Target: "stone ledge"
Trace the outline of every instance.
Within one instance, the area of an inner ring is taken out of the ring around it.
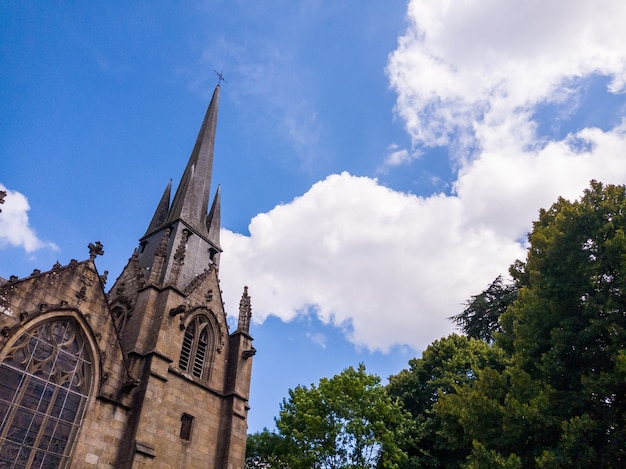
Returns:
[[[135,446],[135,451],[138,453],[142,454],[151,458],[153,458],[156,456],[156,452],[155,448],[151,445],[142,442],[136,441]]]

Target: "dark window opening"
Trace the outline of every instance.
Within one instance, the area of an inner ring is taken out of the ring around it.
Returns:
[[[215,261],[215,258],[218,253],[217,249],[211,248],[209,250],[210,261],[213,262]]]
[[[188,414],[183,413],[181,417],[181,422],[180,437],[182,440],[189,441],[191,440],[192,429],[193,425],[194,417]]]

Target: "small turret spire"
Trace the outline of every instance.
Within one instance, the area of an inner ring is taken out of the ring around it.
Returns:
[[[170,199],[171,193],[172,181],[171,178],[161,198],[159,203],[144,237],[149,234],[155,231],[163,225],[166,220],[168,216]]]
[[[251,318],[251,299],[248,293],[248,288],[249,287],[245,286],[240,303],[239,312],[238,327],[237,331],[247,333],[248,335],[249,331]]]
[[[220,244],[220,210],[221,188],[219,184],[210,210],[206,218],[206,224],[208,232],[208,239],[213,245],[219,249],[221,249]]]

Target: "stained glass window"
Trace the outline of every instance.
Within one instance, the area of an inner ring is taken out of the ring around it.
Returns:
[[[83,416],[91,384],[92,361],[81,333],[73,320],[66,318],[42,323],[21,335],[8,352],[0,365],[0,468],[58,468],[67,466],[69,453]]]

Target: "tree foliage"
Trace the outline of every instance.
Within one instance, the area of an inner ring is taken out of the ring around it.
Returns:
[[[626,468],[626,187],[592,183],[580,200],[572,202],[560,199],[547,210],[541,210],[529,236],[527,259],[517,261],[509,268],[514,284],[507,284],[499,276],[484,292],[469,299],[463,312],[452,319],[466,335],[452,335],[434,342],[423,353],[421,358],[409,361],[409,368],[390,378],[388,387],[381,387],[379,377],[366,374],[363,366],[348,370],[309,388],[300,386],[289,392],[277,421],[290,468],[357,468],[382,467],[415,468],[606,468]],[[408,421],[403,408],[411,414]]]
[[[283,439],[279,434],[269,431],[266,427],[260,432],[248,435],[246,443],[246,450],[245,469],[289,469],[286,460],[286,447]]]
[[[519,300],[506,312],[504,320],[510,329],[518,367],[555,390],[550,411],[559,426],[560,439],[554,448],[546,448],[545,458],[560,462],[587,460],[600,467],[626,467],[626,381],[620,365],[626,345],[626,188],[593,181],[579,201],[571,202],[560,198],[549,210],[542,210],[529,237],[530,246],[526,262],[514,265],[510,272],[521,287]]]
[[[560,198],[549,210],[542,210],[529,236],[530,245],[526,261],[517,261],[510,270],[518,288],[517,298],[500,317],[501,334],[497,334],[494,347],[499,347],[511,354],[511,363],[502,371],[481,369],[476,380],[439,399],[434,410],[455,432],[460,424],[463,430],[459,445],[473,445],[465,467],[480,467],[482,460],[489,467],[526,467],[530,468],[583,467],[621,468],[626,466],[626,378],[624,366],[626,341],[626,191],[624,186],[605,186],[594,181],[579,201],[571,202]]]
[[[517,297],[517,286],[513,283],[505,283],[502,276],[498,276],[489,286],[488,288],[479,294],[472,297],[466,302],[465,309],[461,313],[450,318],[461,330],[463,333],[469,337],[492,343],[496,333],[501,332],[499,320],[501,316]]]
[[[289,467],[293,469],[378,468],[395,468],[405,459],[405,455],[398,445],[402,438],[410,421],[400,403],[388,396],[378,376],[366,373],[364,365],[360,365],[357,369],[350,367],[332,378],[320,380],[319,385],[299,386],[289,391],[289,397],[283,400],[276,424],[287,446]]]
[[[471,442],[463,445],[456,444],[462,429],[457,425],[456,430],[449,426],[444,430],[444,422],[434,410],[434,406],[442,396],[456,393],[459,389],[475,380],[480,371],[487,368],[501,370],[506,366],[507,359],[500,349],[492,347],[483,341],[454,334],[432,343],[423,353],[421,358],[409,360],[409,368],[389,378],[388,391],[391,396],[400,398],[406,408],[411,414],[415,422],[410,435],[402,441],[401,447],[408,453],[409,461],[404,467],[427,468],[432,467],[453,468],[458,466],[471,451]]]

